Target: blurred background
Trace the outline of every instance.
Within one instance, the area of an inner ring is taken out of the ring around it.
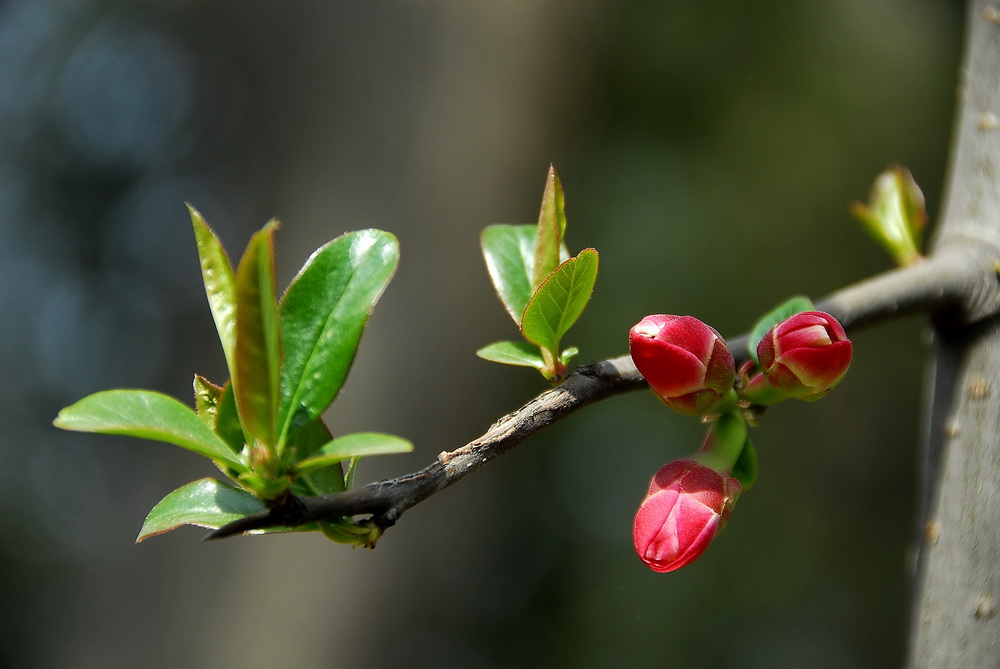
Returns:
[[[722,534],[697,564],[667,575],[643,567],[631,546],[631,518],[656,468],[699,447],[703,427],[666,410],[647,392],[618,397],[580,412],[407,513],[373,551],[353,550],[310,534],[201,542],[204,531],[188,528],[133,545],[144,515],[166,492],[214,472],[204,460],[174,447],[121,438],[63,433],[50,426],[57,410],[91,392],[112,387],[152,387],[188,401],[193,373],[224,381],[224,362],[203,292],[185,201],[198,207],[236,257],[252,232],[276,215],[280,283],[285,286],[312,249],[345,231],[380,226],[402,241],[401,267],[370,321],[352,376],[329,418],[334,433],[375,429],[410,437],[415,453],[362,462],[359,483],[412,472],[482,433],[491,422],[544,389],[536,373],[479,361],[476,348],[517,334],[491,290],[477,244],[486,224],[535,222],[548,164],[555,163],[567,193],[570,250],[594,245],[602,254],[595,299],[568,337],[586,362],[624,354],[628,329],[646,313],[693,314],[731,335],[745,331],[757,316],[795,292],[817,297],[890,266],[845,212],[885,166],[904,163],[925,191],[932,217],[938,211],[957,79],[962,6],[941,0],[768,0],[710,3],[655,0],[220,2],[181,0],[0,0],[0,504],[0,664],[11,667],[629,667],[898,667],[904,656],[922,363],[922,322],[914,317],[853,335],[857,357],[845,382],[823,402],[775,407],[754,434],[762,473]]]

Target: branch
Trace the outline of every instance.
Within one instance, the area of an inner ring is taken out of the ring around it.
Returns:
[[[391,526],[408,509],[472,473],[547,426],[596,401],[643,388],[647,384],[626,355],[586,366],[571,374],[558,386],[542,393],[520,408],[497,421],[480,437],[453,451],[442,452],[434,463],[415,473],[369,484],[353,491],[308,498],[290,498],[276,508],[235,521],[211,533],[208,538],[223,538],[253,530],[279,526],[292,527],[318,521],[369,514],[376,525],[383,528]],[[929,259],[917,266],[888,272],[837,292],[817,302],[817,308],[833,314],[848,330],[899,315],[959,305],[970,282],[978,282],[984,271],[992,277],[992,265],[985,267],[968,260],[956,261],[944,253],[941,260]],[[745,335],[728,340],[738,364],[747,359]]]
[[[542,393],[517,410],[499,419],[481,436],[456,450],[439,454],[436,462],[413,474],[369,484],[357,490],[324,496],[296,499],[278,508],[235,521],[210,534],[208,538],[222,538],[251,530],[280,525],[292,527],[320,520],[331,520],[361,514],[371,514],[379,527],[391,527],[403,512],[440,490],[462,479],[537,432],[582,407],[602,399],[644,387],[645,383],[627,355],[583,367],[569,376],[558,386]]]

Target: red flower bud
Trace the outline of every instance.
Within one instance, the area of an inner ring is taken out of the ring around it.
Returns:
[[[634,543],[637,554],[653,571],[666,572],[678,569],[694,561],[704,552],[711,541],[725,526],[737,498],[742,490],[740,483],[734,478],[719,473],[693,459],[682,459],[670,463],[661,468],[652,479],[646,496],[635,517],[633,532]]]
[[[722,404],[735,382],[734,359],[725,341],[715,330],[693,316],[649,315],[630,330],[630,347],[632,358],[638,370],[661,399],[678,412],[690,415],[703,415]]]
[[[823,312],[811,311],[797,314],[779,323],[764,336],[757,348],[760,366],[770,385],[786,396],[810,400],[818,399],[840,382],[849,367],[852,357],[852,345],[843,328],[835,318]]]

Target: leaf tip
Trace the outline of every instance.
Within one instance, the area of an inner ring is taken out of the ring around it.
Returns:
[[[168,527],[151,530],[147,528],[148,524],[148,517],[147,520],[140,529],[139,533],[136,538],[134,543],[138,544],[149,538],[161,535],[178,528],[184,524],[181,523]]]
[[[204,229],[211,230],[202,213],[189,202],[185,201],[185,205],[187,209],[193,225],[197,229]]]

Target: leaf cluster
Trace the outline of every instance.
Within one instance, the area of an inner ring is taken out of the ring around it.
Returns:
[[[877,176],[872,186],[867,205],[854,200],[849,207],[849,211],[861,224],[870,237],[886,250],[899,267],[914,265],[924,259],[921,250],[922,236],[928,220],[924,195],[907,168],[897,165],[884,171]]]
[[[499,363],[535,367],[551,382],[557,382],[565,376],[569,360],[579,352],[575,347],[561,349],[562,338],[583,312],[591,297],[598,271],[598,252],[592,248],[583,249],[576,257],[570,257],[564,241],[566,229],[565,202],[562,186],[554,167],[550,166],[537,225],[494,225],[486,228],[481,235],[482,250],[493,285],[505,309],[517,326],[524,340],[495,342],[477,351],[479,357]]]
[[[95,393],[62,410],[54,424],[66,430],[127,435],[171,443],[210,459],[233,484],[206,477],[171,492],[150,511],[137,540],[190,524],[214,528],[277,504],[289,495],[308,496],[341,492],[350,488],[358,460],[364,456],[412,451],[410,442],[395,436],[367,431],[334,438],[321,417],[344,385],[369,315],[396,270],[399,254],[398,242],[392,234],[372,228],[344,234],[314,251],[279,300],[275,287],[274,238],[278,223],[273,220],[252,236],[235,271],[217,237],[196,209],[190,209],[206,292],[231,377],[220,386],[198,375],[194,379],[195,410],[171,397],[154,391],[119,389]],[[344,518],[295,528],[299,530],[319,530],[332,539],[362,545],[374,545],[379,529]]]

